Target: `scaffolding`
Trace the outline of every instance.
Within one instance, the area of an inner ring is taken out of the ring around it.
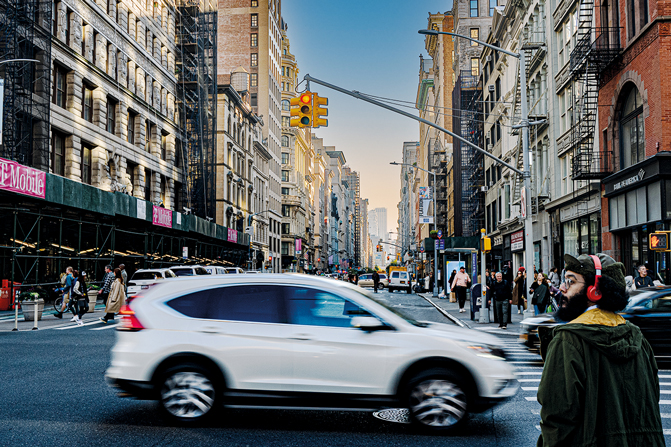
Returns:
[[[19,59],[35,59],[39,62],[17,61],[0,64],[0,79],[4,79],[4,98],[2,104],[2,140],[0,148],[0,157],[13,160],[21,164],[48,171],[49,165],[49,142],[51,59],[51,44],[52,2],[48,0],[0,0],[0,62]]]
[[[214,218],[216,207],[215,148],[216,128],[216,38],[217,17],[216,8],[207,0],[179,0],[177,4],[178,16],[176,27],[177,41],[180,54],[176,59],[178,83],[178,108],[184,133],[183,145],[177,149],[182,150],[187,187],[185,202],[192,213],[204,218]]]
[[[461,159],[461,204],[463,220],[462,236],[467,237],[480,235],[480,231],[484,226],[485,211],[484,206],[484,193],[481,188],[484,184],[484,157],[482,153],[466,145],[460,145]],[[473,76],[470,70],[462,70],[458,80],[460,93],[460,136],[479,147],[484,146],[484,119],[482,107],[482,78],[478,76]]]

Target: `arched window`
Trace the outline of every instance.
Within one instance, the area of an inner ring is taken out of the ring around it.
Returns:
[[[281,143],[282,147],[289,147],[289,138],[287,135],[283,135],[282,138]]]
[[[282,100],[282,110],[285,111],[290,111],[290,101],[285,99],[286,100]]]
[[[642,99],[637,88],[632,85],[630,89],[625,91],[621,97],[622,104],[620,124],[620,145],[621,151],[620,156],[622,169],[633,165],[645,159],[645,137]]]

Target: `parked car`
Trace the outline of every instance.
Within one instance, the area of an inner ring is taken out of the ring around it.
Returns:
[[[246,274],[260,274],[264,272],[257,270],[256,270],[247,270],[243,272]]]
[[[372,274],[363,274],[359,276],[358,286],[363,287],[374,287],[373,279],[372,278]],[[386,274],[379,273],[380,279],[379,285],[379,289],[383,289],[389,286],[389,280]]]
[[[380,301],[370,292],[350,284],[307,275],[260,274],[196,279],[181,278],[155,286],[123,308],[106,380],[124,396],[158,400],[160,412],[169,420],[186,425],[208,418],[222,405],[250,407],[312,409],[316,408],[353,410],[408,407],[412,423],[428,431],[443,432],[460,425],[469,413],[482,411],[515,395],[518,388],[514,368],[506,359],[500,340],[490,334],[446,324],[415,321]]]
[[[658,286],[660,287],[643,288],[631,292],[629,302],[625,309],[618,314],[639,327],[642,333],[650,344],[658,362],[663,363],[671,362],[671,286]],[[521,322],[520,340],[532,351],[547,353],[547,341],[544,337],[542,344],[539,335],[539,329],[554,327],[565,323],[556,320],[553,314],[544,314],[526,319]]]
[[[408,294],[412,293],[410,277],[408,272],[403,270],[390,271],[390,275],[388,283],[388,288],[389,292],[393,292],[396,290],[406,290]]]
[[[201,266],[196,265],[194,266],[179,266],[171,267],[171,270],[178,276],[191,276],[206,275],[210,275],[207,269]]]
[[[209,274],[214,275],[228,274],[224,267],[216,266],[204,266],[205,270],[207,270]]]
[[[228,274],[243,274],[245,273],[243,269],[239,267],[225,267],[226,270]]]
[[[137,294],[142,290],[147,290],[150,286],[158,281],[165,279],[174,278],[178,277],[168,268],[161,268],[157,269],[141,269],[136,271],[128,282],[127,287],[127,295],[132,296]]]

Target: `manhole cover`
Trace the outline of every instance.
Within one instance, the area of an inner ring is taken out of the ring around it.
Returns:
[[[374,412],[373,416],[384,421],[397,423],[408,424],[410,423],[409,417],[409,413],[408,409],[398,408],[394,408],[390,409],[386,409]]]

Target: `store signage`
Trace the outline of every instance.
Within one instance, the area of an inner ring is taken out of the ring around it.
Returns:
[[[172,211],[163,207],[153,206],[153,215],[152,220],[154,225],[170,228],[172,228]]]
[[[636,183],[640,181],[644,178],[646,172],[642,169],[640,169],[636,175],[629,178],[616,183],[613,186],[613,190],[617,190],[630,185]]]
[[[419,223],[422,224],[433,224],[433,217],[426,217],[420,216],[419,219]]]
[[[295,250],[296,254],[301,254],[302,242],[302,238],[301,240],[300,238],[295,240]]]
[[[512,234],[511,235],[511,250],[514,251],[520,251],[524,249],[524,232],[525,231],[521,230]]]
[[[228,242],[238,243],[237,242],[237,231],[234,229],[230,229],[229,227],[228,232]]]
[[[46,173],[20,164],[13,161],[0,158],[0,189],[9,191],[21,194],[44,199],[46,195]]]
[[[183,248],[183,253],[182,255],[183,259],[188,259],[188,248],[189,247],[185,246]]]

